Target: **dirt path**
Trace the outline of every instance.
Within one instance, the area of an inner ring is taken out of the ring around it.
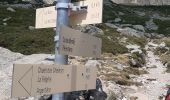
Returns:
[[[167,90],[166,87],[167,84],[170,84],[170,73],[166,73],[166,68],[162,63],[157,55],[154,55],[153,51],[155,50],[154,48],[150,47],[147,44],[146,46],[147,54],[146,58],[147,62],[146,67],[149,73],[150,74],[143,75],[137,78],[140,80],[140,78],[144,85],[143,86],[143,87],[138,88],[138,92],[137,90],[136,93],[130,95],[138,97],[138,99],[137,100],[165,100],[163,99],[164,98],[160,99],[160,97],[165,95]]]

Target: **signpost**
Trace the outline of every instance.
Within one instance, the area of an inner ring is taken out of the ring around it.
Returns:
[[[90,67],[81,66],[69,65],[46,65],[24,64],[18,64],[14,65],[13,81],[12,92],[12,97],[23,97],[34,96],[38,95],[51,94],[65,92],[77,91],[84,90],[95,89],[96,87],[96,80],[97,76],[96,69],[95,67],[88,66]]]
[[[56,14],[57,17],[55,18],[57,19],[56,22],[56,27],[57,25],[56,30],[56,32],[54,40],[55,42],[55,63],[60,64],[67,65],[68,63],[68,55],[61,55],[59,54],[59,50],[60,34],[61,34],[60,30],[62,25],[64,25],[68,26],[69,24],[69,6],[70,0],[57,0],[56,9],[57,13]],[[60,94],[56,94],[52,95],[52,100],[64,100],[64,94],[62,93],[58,93]]]
[[[70,3],[71,0],[57,0],[56,6],[41,8],[36,10],[36,23],[35,28],[49,28],[56,27],[56,34],[54,39],[55,41],[55,63],[59,64],[61,65],[33,65],[35,64],[29,65],[14,65],[13,82],[12,93],[12,97],[34,96],[38,95],[59,93],[52,96],[52,100],[64,100],[64,94],[61,92],[67,92],[83,90],[91,89],[95,89],[96,85],[96,68],[91,67],[68,65],[68,55],[72,55],[90,57],[96,57],[94,58],[100,57],[101,53],[101,39],[69,28],[66,26],[72,25],[76,25],[93,24],[102,23],[102,18],[103,0],[88,0],[77,2],[73,4]]]
[[[93,24],[102,23],[102,16],[103,4],[103,0],[84,0],[86,1],[81,1],[73,4],[73,5],[78,6],[81,8],[82,7],[87,7],[87,11],[83,13],[77,13],[81,11],[71,11],[71,16],[69,16],[69,25],[78,25]],[[57,11],[55,10],[55,6],[51,6],[51,7],[40,8],[36,10],[36,28],[45,28],[56,27]]]

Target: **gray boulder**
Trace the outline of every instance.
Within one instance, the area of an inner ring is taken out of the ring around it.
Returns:
[[[153,19],[148,20],[150,21],[145,22],[146,28],[149,30],[154,30],[154,31],[158,30],[159,27],[153,22]]]
[[[117,31],[124,35],[130,36],[143,37],[144,35],[144,33],[131,28],[127,27],[125,28],[118,28]]]
[[[95,26],[91,25],[85,25],[87,26],[82,26],[72,27],[75,28],[77,30],[79,30],[84,33],[86,33],[92,35],[98,35],[96,34],[104,35],[104,34],[103,30]]]
[[[149,33],[151,34],[151,38],[162,39],[160,38],[166,37],[162,34],[154,33]]]
[[[136,59],[132,59],[134,58],[130,59],[129,64],[131,65],[129,66],[136,67],[143,67],[143,65]]]
[[[31,30],[35,30],[35,27],[33,26],[29,26],[28,29]]]
[[[119,18],[115,18],[114,22],[117,23],[123,21]]]
[[[8,17],[2,20],[4,21],[5,22],[11,19],[13,17]]]
[[[9,6],[12,6],[10,7],[21,8],[28,9],[34,7],[30,4],[13,4]]]
[[[145,32],[145,27],[141,25],[133,25],[133,28],[140,31]]]
[[[105,25],[111,28],[115,29],[119,28],[119,27],[113,24],[109,23],[105,23]]]
[[[9,25],[7,23],[3,23],[4,27],[5,26]]]
[[[10,7],[8,7],[7,10],[8,11],[12,12],[16,12],[15,9],[14,9]]]
[[[122,12],[117,13],[122,16],[124,15],[126,15]]]
[[[92,66],[97,67],[101,66],[101,62],[100,64],[97,60],[88,60],[85,65],[86,66]]]

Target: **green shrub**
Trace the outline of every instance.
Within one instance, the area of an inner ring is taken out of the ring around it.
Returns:
[[[141,64],[145,65],[146,63],[146,61],[143,55],[144,54],[139,54],[137,51],[135,54],[134,52],[131,56],[132,58],[136,60]]]
[[[160,34],[169,35],[170,33],[170,28],[169,30],[170,24],[170,20],[166,20],[164,21],[157,19],[154,20],[154,21],[156,25],[158,25],[159,28],[158,29],[156,32]]]
[[[102,46],[103,53],[104,52],[115,54],[119,54],[117,53],[121,54],[129,52],[128,51],[126,47],[116,42],[110,41],[106,38],[102,38],[102,43],[103,41]]]
[[[153,52],[157,55],[161,55],[169,51],[165,48],[156,48],[155,52]]]
[[[143,48],[144,48],[147,42],[145,38],[140,38],[132,36],[129,36],[127,42],[131,43],[132,44],[136,44],[142,47]]]
[[[165,40],[166,46],[170,48],[170,38],[166,39],[168,40]]]
[[[129,68],[124,68],[123,71],[129,74],[138,75],[147,74],[149,73],[145,70],[139,70],[139,68],[127,67]]]
[[[117,99],[116,95],[113,91],[109,96],[107,100],[117,100]]]

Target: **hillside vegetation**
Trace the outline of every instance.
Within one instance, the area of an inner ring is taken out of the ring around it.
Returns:
[[[141,25],[145,26],[145,22],[151,20],[149,19],[153,19],[153,22],[159,27],[158,30],[145,30],[148,32],[155,32],[161,34],[169,35],[170,33],[170,15],[170,6],[131,6],[119,5],[113,4],[111,5],[104,5],[104,22],[112,21],[116,18],[120,18],[123,20],[118,23],[119,24],[128,24],[137,25]],[[123,13],[122,15],[118,13]]]
[[[0,7],[0,46],[3,47],[8,48],[13,51],[18,52],[25,54],[40,53],[52,53],[54,48],[54,43],[53,41],[54,33],[53,29],[47,29],[31,30],[30,31],[29,26],[34,26],[35,20],[35,10],[31,9],[27,9],[15,8],[16,12],[12,12],[5,10],[8,8],[6,7]],[[3,19],[8,18],[10,17],[12,18],[7,21],[3,21]],[[3,25],[5,23],[8,25]]]
[[[17,12],[13,12],[7,11],[7,7],[3,6],[0,6],[0,46],[3,47],[7,48],[15,52],[19,52],[23,54],[44,53],[54,53],[54,33],[53,29],[32,29],[32,26],[35,26],[35,10],[33,9],[14,8]],[[119,17],[123,20],[118,23],[122,24],[143,25],[145,25],[146,20],[147,22],[150,18],[150,12],[157,13],[165,15],[170,15],[170,11],[169,7],[138,7],[124,6],[112,4],[111,2],[108,2],[104,4],[104,8],[103,21],[104,23],[109,22],[113,23],[112,22],[115,18]],[[125,53],[127,52],[127,48],[125,47],[126,43],[120,43],[119,39],[124,38],[124,36],[119,34],[115,29],[109,27],[104,24],[97,25],[97,27],[103,30],[104,34],[105,35],[96,35],[101,38],[102,38],[103,42],[103,52],[113,53],[114,54],[121,53]],[[149,31],[155,32],[166,35],[170,34],[170,21],[168,20],[164,21],[156,19],[154,19],[154,21],[159,27],[159,29],[155,31],[149,30],[146,31],[150,32]],[[141,38],[133,37],[127,37],[129,43],[136,44],[143,46],[145,45],[145,39]],[[141,11],[146,12],[145,16],[140,16],[133,11]],[[119,12],[125,13],[122,15],[118,15]],[[7,18],[8,19],[9,18],[10,19],[6,21],[2,21]]]

